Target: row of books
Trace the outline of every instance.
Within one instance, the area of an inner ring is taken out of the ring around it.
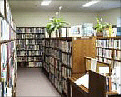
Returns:
[[[49,63],[47,64],[48,63],[43,63],[43,66],[48,73],[49,73],[50,69],[50,67]]]
[[[62,53],[62,63],[63,63],[70,67],[71,69],[72,65],[72,55],[68,54]]]
[[[16,43],[19,44],[27,44],[25,45],[30,44],[34,44],[32,45],[37,44],[42,44],[42,41],[40,40],[17,40]]]
[[[18,27],[17,29],[17,33],[45,33],[46,29],[44,28],[40,28],[42,27],[38,28],[40,27],[24,27],[26,28],[22,27],[24,28]]]
[[[8,97],[6,96],[12,97],[12,91],[14,91],[13,88],[14,90],[16,75],[17,69],[16,52],[16,45],[15,41],[13,42],[12,40],[12,42],[1,44],[1,52],[0,50],[1,54],[1,80],[2,78],[1,85],[2,89],[0,89],[0,94],[1,92],[0,96],[3,97]],[[0,40],[8,40],[15,39],[16,37],[16,32],[15,34],[16,26],[12,19],[11,11],[9,5],[7,1],[5,2],[5,0],[0,0]],[[9,94],[11,95],[8,95]]]
[[[42,51],[43,53],[42,40],[43,42],[42,38],[44,38],[45,28],[37,27],[17,27],[17,47],[19,60],[18,58],[18,61],[21,62],[23,61],[24,62],[34,61],[32,62],[37,61],[42,61]],[[19,57],[20,55],[22,57]],[[28,56],[28,60],[27,58]]]
[[[37,61],[42,61],[42,58],[40,57],[27,57],[29,58],[25,57],[17,57],[17,61],[20,62],[27,62],[34,61],[32,62]]]
[[[17,45],[17,50],[42,50],[42,46],[40,45],[28,45],[20,44],[22,45]]]
[[[121,60],[121,51],[114,50],[114,59],[117,60]]]
[[[29,62],[29,67],[41,67],[42,66],[42,62]]]
[[[96,47],[110,48],[119,49],[121,49],[121,40],[117,40],[112,39],[108,40],[96,40]]]
[[[121,94],[121,62],[115,62],[114,64],[114,68],[112,70],[111,80],[111,84],[112,88],[111,86],[112,91],[117,91],[117,93]]]
[[[4,20],[1,16],[0,19],[0,28],[1,36],[0,34],[1,40],[8,40],[15,39],[16,35],[15,32],[5,19]]]
[[[58,48],[65,52],[71,52],[72,43],[67,41],[63,41],[55,40],[50,40],[50,44],[47,40],[46,44],[47,48],[49,45],[53,48]]]
[[[39,50],[37,51],[17,51],[17,55],[20,56],[37,56],[35,55],[39,56],[38,55],[42,56],[42,52]]]
[[[67,68],[63,66],[62,69],[62,76],[66,79],[69,77],[71,77],[71,69],[69,68]]]
[[[16,37],[18,39],[39,39],[44,38],[44,34],[17,34]]]
[[[1,67],[1,71],[2,85],[2,97],[5,97],[9,95],[7,95],[8,91],[8,87],[11,89],[11,95],[12,93],[12,87],[14,87],[15,83],[14,85],[16,75],[15,75],[17,71],[17,67],[16,54],[15,56],[16,52],[15,47],[15,42],[8,42],[10,43],[2,44],[1,47],[1,65],[2,63]],[[9,72],[9,74],[6,73]],[[9,86],[7,86],[8,84]]]
[[[6,21],[10,24],[13,29],[16,29],[16,26],[14,22],[13,23],[13,18],[11,12],[11,8],[10,10],[9,4],[7,0],[0,0],[0,14],[4,17],[6,17]],[[6,1],[6,2],[5,3],[5,1]]]
[[[110,59],[103,57],[97,57],[97,60],[100,62],[108,63],[109,64],[113,64],[113,61]]]
[[[67,81],[68,80],[64,79],[63,80],[62,86],[63,92],[67,94]]]
[[[60,49],[65,52],[70,52],[71,54],[72,42],[62,41],[61,41],[60,45]]]
[[[112,50],[107,49],[97,48],[97,56],[108,58],[112,58],[112,52],[113,54]]]

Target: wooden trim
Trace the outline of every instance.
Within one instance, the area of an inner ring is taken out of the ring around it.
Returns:
[[[116,36],[118,37],[97,37],[97,40],[107,40],[112,39],[116,40],[117,39],[121,39],[121,36]]]

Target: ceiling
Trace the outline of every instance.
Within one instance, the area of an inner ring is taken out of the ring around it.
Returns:
[[[11,8],[12,11],[16,11],[18,12],[22,11],[27,12],[32,12],[30,11],[35,12],[54,12],[58,11],[59,6],[62,6],[63,7],[61,11],[64,12],[73,12],[88,11],[97,11],[95,12],[99,11],[108,10],[108,9],[117,8],[121,7],[121,1],[119,0],[99,0],[101,1],[87,8],[83,8],[82,5],[90,1],[91,0],[52,0],[52,1],[49,6],[41,6],[41,4],[42,0],[8,0],[10,4]]]

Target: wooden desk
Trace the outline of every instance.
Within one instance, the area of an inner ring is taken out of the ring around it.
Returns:
[[[93,72],[89,70],[89,89],[88,89],[81,85],[79,86],[74,83],[75,82],[77,78],[72,77],[74,78],[69,78],[68,81],[68,95],[67,93],[68,97],[106,97],[106,78],[103,76],[97,73]]]
[[[79,85],[79,86],[74,83],[78,78],[76,77],[68,78],[67,82],[68,84],[67,91],[68,89],[67,97],[121,97],[121,95],[117,95],[117,93],[115,92],[106,92],[106,79],[105,77],[94,72],[90,71],[89,76],[89,89],[85,88],[83,85]]]

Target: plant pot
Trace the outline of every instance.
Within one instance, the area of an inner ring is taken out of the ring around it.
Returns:
[[[49,38],[51,38],[51,33],[49,33]]]
[[[103,37],[103,32],[97,32],[96,35],[98,37]]]
[[[59,37],[62,37],[62,29],[60,27],[59,32]]]

